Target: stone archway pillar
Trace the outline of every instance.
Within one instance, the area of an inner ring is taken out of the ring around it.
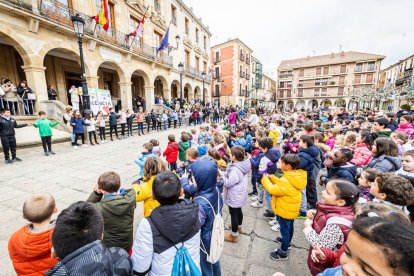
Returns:
[[[99,84],[98,82],[99,76],[86,76],[86,80],[87,82],[88,88],[93,88],[97,89],[99,88]]]
[[[48,100],[47,88],[45,72],[46,68],[42,65],[27,65],[21,67],[24,71],[26,76],[26,80],[29,87],[36,93],[35,110],[39,112],[40,106],[40,102],[46,100]]]
[[[154,86],[145,86],[144,88],[145,94],[144,92],[146,106],[146,110],[150,110],[155,103],[154,88]]]
[[[132,109],[132,83],[130,82],[119,82],[119,86],[121,95],[122,108],[123,107],[127,109]]]
[[[171,101],[171,89],[170,89],[166,88],[168,89],[163,89],[163,94],[164,98],[168,101]]]
[[[350,99],[348,98],[346,98],[344,99],[346,104],[345,107],[346,109],[350,109],[349,108]]]

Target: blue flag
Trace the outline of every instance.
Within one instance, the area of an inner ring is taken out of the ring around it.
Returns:
[[[168,49],[169,44],[168,40],[169,42],[169,29],[168,27],[166,34],[165,34],[161,43],[159,47],[158,49],[157,47],[157,54],[160,51]]]

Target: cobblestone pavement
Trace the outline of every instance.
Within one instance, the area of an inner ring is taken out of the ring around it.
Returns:
[[[93,188],[100,174],[109,170],[114,170],[121,175],[123,187],[130,187],[130,183],[138,177],[138,167],[132,162],[142,150],[142,144],[153,138],[160,140],[161,150],[166,148],[168,134],[173,133],[178,137],[183,129],[178,129],[141,136],[134,136],[130,138],[101,145],[74,150],[67,143],[52,145],[56,155],[47,157],[43,155],[42,148],[18,149],[18,157],[22,158],[24,162],[11,165],[0,163],[0,193],[2,197],[0,204],[0,260],[0,275],[15,275],[13,268],[8,255],[7,246],[8,240],[11,234],[26,223],[22,216],[22,206],[25,199],[31,194],[37,192],[49,192],[55,197],[59,211],[78,200],[85,200]],[[243,230],[245,234],[240,235],[238,244],[232,244],[226,243],[222,259],[222,275],[270,275],[278,271],[283,272],[287,275],[309,275],[306,260],[308,247],[302,233],[302,220],[295,221],[295,233],[288,261],[272,261],[269,257],[269,253],[280,245],[272,241],[280,234],[272,231],[267,220],[261,216],[265,208],[259,209],[252,208],[249,201],[243,209],[244,215]],[[142,206],[137,204],[134,227],[136,227],[142,217]],[[226,206],[223,214],[226,225],[230,223],[230,217]]]

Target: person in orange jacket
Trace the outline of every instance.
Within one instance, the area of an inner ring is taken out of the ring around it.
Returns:
[[[16,231],[11,237],[8,244],[8,251],[17,275],[23,275],[38,276],[42,275],[59,262],[51,257],[52,239],[52,234],[55,227],[55,222],[51,216],[58,211],[55,205],[55,201],[52,195],[45,193],[43,194],[35,194],[25,201],[23,208],[23,217],[31,223]]]

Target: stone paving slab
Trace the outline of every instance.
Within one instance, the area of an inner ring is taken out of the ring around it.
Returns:
[[[142,145],[153,138],[158,139],[162,150],[166,148],[168,134],[173,133],[178,138],[183,128],[164,132],[148,134],[144,136],[134,136],[130,138],[97,146],[74,150],[66,143],[53,144],[53,149],[57,154],[53,156],[45,157],[41,147],[18,149],[17,154],[25,161],[8,166],[0,161],[0,191],[2,198],[0,205],[0,262],[0,275],[15,275],[12,265],[8,256],[7,243],[10,236],[13,232],[27,223],[22,217],[22,204],[29,195],[36,192],[49,192],[53,194],[56,200],[58,210],[62,210],[72,203],[78,200],[85,200],[92,191],[100,174],[108,170],[114,170],[120,173],[123,187],[129,188],[132,181],[138,178],[139,169],[133,162],[142,150]],[[222,264],[222,275],[271,275],[275,272],[279,271],[289,275],[309,275],[306,260],[308,246],[302,234],[302,220],[295,221],[295,233],[293,241],[294,246],[290,253],[289,260],[285,262],[272,261],[269,257],[269,253],[280,245],[272,241],[279,234],[270,230],[269,220],[262,217],[265,208],[251,208],[249,199],[243,209],[244,217],[243,229],[244,233],[240,236],[238,245],[226,243],[221,260]],[[140,220],[143,216],[142,203],[138,203],[135,211],[134,234]],[[228,213],[228,207],[224,205],[223,214],[226,225],[230,224],[230,217]]]

